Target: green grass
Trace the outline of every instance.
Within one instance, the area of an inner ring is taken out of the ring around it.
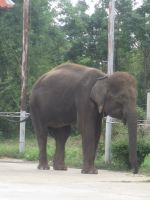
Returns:
[[[25,150],[25,152],[20,154],[19,151],[19,139],[6,139],[8,140],[1,139],[0,142],[0,157],[4,157],[19,158],[31,161],[38,161],[38,147],[36,139],[33,137],[31,137],[26,139]],[[70,137],[67,142],[66,147],[66,156],[65,161],[68,166],[77,167],[81,167],[82,161],[81,144],[81,140],[78,138],[81,136],[77,136],[73,137]],[[48,140],[47,151],[49,161],[52,161],[55,149],[55,143],[53,138],[49,138]]]
[[[19,139],[7,140],[0,141],[0,157],[8,157],[19,158],[31,161],[38,161],[38,147],[36,139],[33,137],[29,138],[27,138],[26,141],[25,152],[22,154],[19,153]],[[81,137],[79,136],[74,136],[69,138],[66,144],[65,158],[65,162],[68,167],[72,167],[81,168],[82,166],[82,159],[83,161],[82,152]],[[106,169],[111,169],[116,170],[120,169],[120,164],[116,163],[111,163],[111,165],[106,164],[105,165],[103,153],[104,155],[104,149],[103,145],[99,145],[98,150],[96,161],[95,163],[96,163],[97,168]],[[53,157],[55,149],[55,143],[53,138],[49,138],[48,141],[47,150],[48,158],[50,162],[53,160]]]
[[[25,152],[22,154],[19,153],[19,139],[1,139],[0,142],[0,157],[8,157],[22,159],[32,161],[37,161],[38,163],[38,147],[36,138],[32,136],[33,137],[27,138],[26,137],[26,141]],[[66,153],[65,162],[68,167],[72,167],[81,168],[82,166],[82,159],[83,161],[82,152],[81,137],[79,136],[73,136],[68,139],[66,146]],[[118,160],[118,161],[112,159],[111,165],[105,164],[104,159],[104,145],[102,144],[98,146],[98,151],[96,160],[95,164],[96,163],[97,168],[101,169],[122,170],[127,170],[127,166],[122,162]],[[47,148],[48,158],[50,162],[50,164],[53,159],[53,157],[55,149],[55,143],[53,138],[49,138]],[[141,166],[140,171],[142,173],[150,174],[150,153],[145,159]]]
[[[20,154],[19,153],[18,146],[19,142],[18,144],[17,140],[0,140],[0,157],[7,157],[20,158],[24,155]]]
[[[37,142],[35,138],[29,138],[31,139],[27,139],[26,142],[25,152],[23,156],[23,157],[25,160],[34,161],[38,160],[38,147]],[[51,139],[48,140],[47,149],[48,159],[51,160],[54,153],[54,141]]]

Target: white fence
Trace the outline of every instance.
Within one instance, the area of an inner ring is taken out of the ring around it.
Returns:
[[[0,112],[0,118],[3,118],[8,121],[14,123],[19,123],[20,125],[19,143],[19,152],[21,153],[25,151],[25,124],[27,119],[29,118],[30,114],[31,113],[26,113],[25,111],[23,112]]]
[[[0,118],[3,118],[11,122],[14,122],[19,123],[24,122],[28,117],[29,119],[30,113],[25,113],[25,114],[24,118],[20,120],[21,116],[21,113],[19,112],[0,112]],[[18,121],[17,119],[18,117]]]

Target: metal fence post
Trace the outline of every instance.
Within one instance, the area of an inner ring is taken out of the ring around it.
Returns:
[[[22,122],[20,122],[20,130],[19,145],[19,152],[22,153],[25,151],[25,126],[26,122],[24,121]],[[24,120],[26,116],[26,111],[21,111],[20,114],[20,121]]]
[[[106,163],[110,163],[110,156],[111,152],[110,147],[111,149],[111,143],[112,129],[112,118],[109,116],[107,116],[106,120],[106,124],[105,139],[105,161]]]

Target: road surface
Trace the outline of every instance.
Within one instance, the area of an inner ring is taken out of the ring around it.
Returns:
[[[36,170],[37,163],[12,160],[0,159],[0,200],[150,200],[150,177],[145,176],[141,175],[134,175],[131,173],[119,172],[115,172],[104,170],[99,170],[99,175],[89,175],[81,174],[79,169],[68,169],[68,171],[58,171],[50,170],[46,171]]]

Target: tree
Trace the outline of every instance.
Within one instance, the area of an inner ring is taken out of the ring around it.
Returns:
[[[62,27],[66,35],[66,40],[67,40],[70,47],[67,52],[66,55],[66,60],[71,60],[71,61],[95,67],[100,67],[102,64],[103,60],[106,60],[107,56],[107,14],[105,9],[103,5],[97,6],[95,13],[90,16],[87,13],[88,7],[85,1],[86,0],[78,1],[78,2],[76,6],[72,6],[70,2],[70,1],[63,0],[59,5],[61,9],[61,16],[60,24]]]
[[[29,94],[35,80],[42,74],[47,71],[51,68],[60,63],[64,61],[65,42],[64,35],[60,28],[55,24],[55,15],[56,15],[53,11],[49,0],[39,0],[35,1],[30,1],[30,10],[29,49],[29,59],[28,63],[29,69]],[[20,88],[21,90],[20,72],[22,49],[22,13],[23,1],[15,1],[16,5],[13,9],[9,10],[0,10],[0,50],[0,112],[15,112],[20,110]],[[11,134],[11,130],[15,130],[16,127],[12,124],[8,124],[8,122],[1,120],[0,133],[2,129],[2,135],[6,135],[6,131],[10,137]]]
[[[80,63],[80,61],[84,59],[86,57],[87,39],[87,25],[89,18],[89,16],[85,13],[88,7],[84,0],[78,2],[76,6],[74,8],[71,4],[70,1],[68,1],[64,0],[59,3],[59,6],[61,9],[60,15],[63,16],[59,19],[60,25],[65,34],[66,40],[68,43],[69,48],[67,52],[66,51],[65,59],[71,61]]]
[[[103,0],[101,4],[96,5],[95,12],[91,15],[90,20],[88,24],[88,30],[87,28],[88,36],[88,45],[87,49],[88,55],[90,58],[93,65],[93,66],[101,68],[103,71],[107,71],[106,67],[107,59],[107,55],[108,37],[108,17],[104,3],[103,4]]]
[[[21,61],[21,55],[22,33],[21,35],[22,29],[22,3],[20,0],[13,9],[8,10],[4,10],[0,9],[0,28],[0,63],[0,112],[18,111],[19,110],[20,86],[20,71],[19,69]],[[17,127],[13,125],[4,120],[0,119],[0,135],[4,135],[6,137],[10,136],[11,132],[15,131],[16,128]]]
[[[143,63],[144,71],[143,75],[144,81],[144,86],[143,84],[145,91],[149,86],[150,88],[150,79],[147,78],[150,76],[150,69],[149,71],[150,65],[150,28],[150,2],[146,0],[145,0],[143,4],[140,8],[137,8],[134,12],[133,19],[134,17],[134,31],[133,29],[135,36],[135,43],[138,48],[142,51],[143,56]]]
[[[56,25],[55,18],[56,15],[57,17],[57,11],[53,9],[52,5],[49,3],[54,1],[44,0],[38,0],[36,1],[32,1],[31,5],[30,6],[30,31],[29,50],[30,54],[29,55],[29,71],[30,75],[29,82],[29,88],[31,88],[31,86],[39,76],[49,70],[56,65],[63,62],[64,60],[64,52],[66,48],[66,43],[64,37],[64,35],[60,28]]]
[[[132,35],[132,19],[133,1],[131,0],[117,0],[116,3],[116,9],[115,28],[115,66],[115,70],[121,70],[126,71],[126,68],[127,70],[129,64],[128,61],[128,53],[131,52],[133,45],[134,41]]]

